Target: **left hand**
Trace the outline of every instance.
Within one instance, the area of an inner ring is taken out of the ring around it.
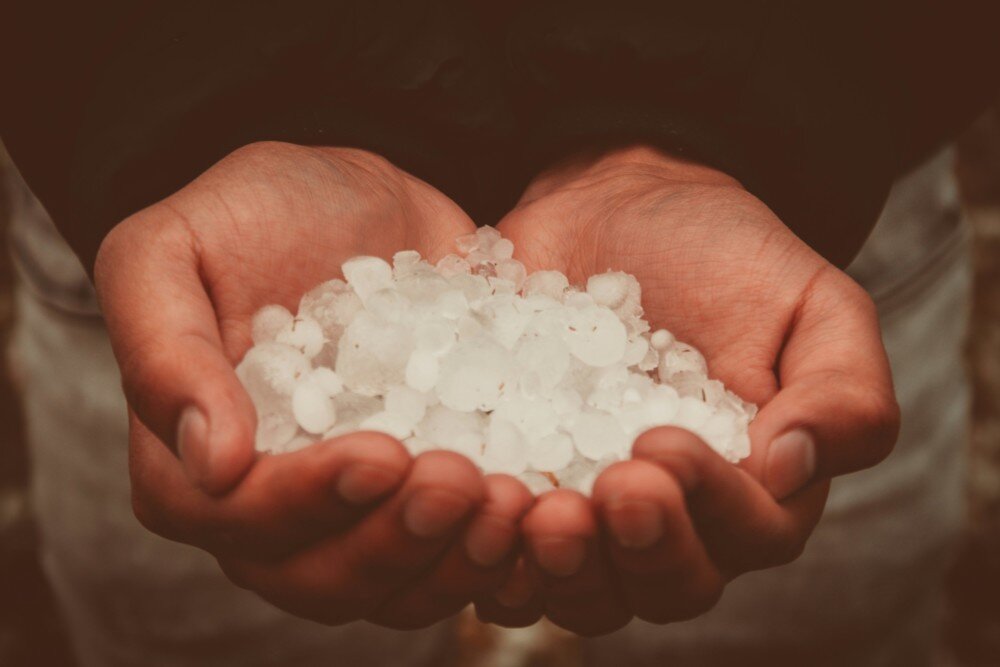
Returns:
[[[653,328],[664,327],[705,354],[711,376],[762,409],[750,428],[753,454],[737,466],[729,464],[692,433],[674,428],[655,428],[636,439],[632,459],[609,467],[597,480],[591,499],[565,489],[541,497],[523,521],[525,558],[501,592],[476,603],[481,619],[507,625],[526,625],[545,615],[562,627],[583,635],[601,634],[619,628],[634,617],[662,624],[699,615],[715,605],[727,582],[742,572],[784,564],[798,557],[823,511],[831,477],[875,465],[890,452],[898,429],[898,411],[873,303],[858,285],[798,239],[765,205],[722,172],[639,147],[568,163],[540,175],[498,228],[512,241],[529,270],[558,269],[579,285],[590,275],[616,269],[635,275],[643,287],[643,305]]]

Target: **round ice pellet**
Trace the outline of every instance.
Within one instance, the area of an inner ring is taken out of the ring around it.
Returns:
[[[572,314],[567,324],[565,337],[572,354],[589,366],[601,367],[613,364],[622,359],[627,343],[627,333],[625,327],[615,314],[606,308],[598,307],[588,307]]]
[[[363,301],[376,291],[389,287],[392,282],[392,267],[381,258],[368,256],[360,256],[348,260],[342,264],[341,268],[347,282]]]
[[[592,460],[598,460],[607,456],[621,457],[627,452],[629,444],[627,437],[618,420],[610,415],[598,413],[583,413],[576,420],[571,428],[571,434],[577,451],[585,457]]]
[[[304,431],[314,434],[321,434],[329,430],[334,424],[336,420],[336,410],[332,399],[322,388],[319,384],[306,379],[295,388],[292,397],[292,411],[297,423]]]
[[[558,431],[549,435],[530,445],[528,449],[528,463],[534,469],[540,471],[554,471],[564,469],[573,458],[574,452],[573,442],[569,435]]]
[[[274,341],[278,333],[292,322],[293,316],[287,309],[279,305],[267,305],[256,312],[252,319],[251,328],[251,335],[253,342],[257,344]]]

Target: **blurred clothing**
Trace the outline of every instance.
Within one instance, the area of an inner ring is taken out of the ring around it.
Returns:
[[[879,467],[835,480],[826,513],[802,557],[788,566],[746,575],[731,583],[718,607],[700,619],[664,627],[637,622],[608,637],[584,642],[590,665],[830,665],[914,667],[930,663],[937,637],[943,578],[963,519],[962,466],[968,396],[961,362],[969,270],[964,234],[947,151],[897,184],[877,229],[850,271],[876,297],[903,414],[902,436],[894,453]],[[34,464],[34,494],[45,550],[45,566],[60,599],[83,665],[408,665],[431,664],[447,640],[447,626],[416,633],[399,633],[360,624],[331,629],[289,617],[228,583],[207,554],[148,534],[133,518],[129,501],[125,407],[108,341],[85,276],[69,249],[60,241],[40,206],[24,190],[12,234],[21,279],[19,319],[11,353],[20,373]]]

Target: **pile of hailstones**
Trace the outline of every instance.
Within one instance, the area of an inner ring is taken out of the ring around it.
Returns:
[[[335,278],[304,294],[295,316],[279,304],[264,307],[252,318],[253,345],[236,370],[258,411],[257,450],[274,453],[293,451],[320,440],[359,430],[381,431],[400,439],[412,454],[440,448],[465,455],[485,471],[516,475],[537,494],[558,486],[588,493],[598,473],[610,464],[628,457],[634,437],[656,425],[675,425],[694,432],[731,462],[749,455],[748,425],[756,410],[709,376],[703,355],[662,329],[650,333],[640,302],[640,286],[633,276],[617,271],[591,276],[584,289],[571,286],[562,272],[541,271],[527,275],[523,265],[512,258],[513,244],[490,227],[455,240],[461,255],[448,255],[432,266],[415,251],[399,251],[391,264],[377,257],[355,257],[341,265],[346,282]]]

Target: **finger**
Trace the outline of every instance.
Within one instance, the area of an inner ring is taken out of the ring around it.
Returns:
[[[539,589],[539,585],[525,558],[521,556],[517,560],[507,579],[495,594],[482,596],[475,601],[476,616],[483,622],[496,624],[503,627],[518,628],[533,625],[541,619],[544,613],[544,605]]]
[[[822,513],[829,484],[818,483],[781,503],[777,502],[765,488],[747,472],[725,460],[694,434],[675,427],[660,427],[643,433],[633,446],[633,457],[637,460],[656,464],[672,477],[682,492],[692,524],[713,562],[729,576],[786,563],[798,557]]]
[[[765,485],[775,498],[781,499],[793,494],[815,479],[824,479],[870,467],[888,456],[898,434],[899,410],[894,397],[890,369],[880,337],[876,312],[870,298],[851,279],[830,267],[828,276],[815,279],[813,288],[800,307],[781,355],[778,368],[781,390],[762,409],[750,427],[752,454],[742,465]]]
[[[198,244],[188,226],[161,212],[142,212],[118,225],[102,243],[95,268],[95,280],[129,405],[159,440],[178,451],[190,478],[207,493],[220,494],[230,489],[250,467],[254,459],[255,411],[222,347],[215,311],[199,276]]]
[[[235,583],[253,590],[276,605],[292,613],[328,623],[340,623],[371,616],[393,594],[418,577],[431,571],[482,503],[485,491],[482,477],[469,460],[451,452],[431,451],[417,457],[405,482],[398,492],[343,535],[336,536],[278,564],[263,564],[237,559],[220,559],[220,565]]]
[[[399,442],[385,434],[356,432],[288,454],[261,458],[235,490],[221,498],[211,497],[192,485],[177,462],[139,421],[133,419],[131,468],[133,504],[142,524],[164,537],[198,546],[212,553],[265,561],[280,559],[352,525],[404,482],[412,460]]]
[[[518,556],[516,548],[520,532],[519,523],[533,503],[534,497],[518,480],[505,475],[492,475],[485,478],[486,492],[484,505],[469,524],[461,539],[451,544],[448,551],[426,576],[392,596],[369,620],[385,626],[400,629],[419,627],[447,618],[459,612],[477,597],[495,591],[509,576]]]
[[[615,464],[604,471],[595,482],[593,500],[609,536],[609,553],[631,613],[646,621],[664,623],[691,618],[707,611],[716,603],[723,589],[724,578],[711,561],[688,516],[683,492],[677,481],[663,469],[648,461],[634,460]]]
[[[623,626],[630,618],[602,550],[599,528],[590,501],[578,493],[566,490],[557,490],[541,496],[522,522],[529,562],[539,574],[546,615],[553,623],[578,634],[593,636],[610,632]]]

